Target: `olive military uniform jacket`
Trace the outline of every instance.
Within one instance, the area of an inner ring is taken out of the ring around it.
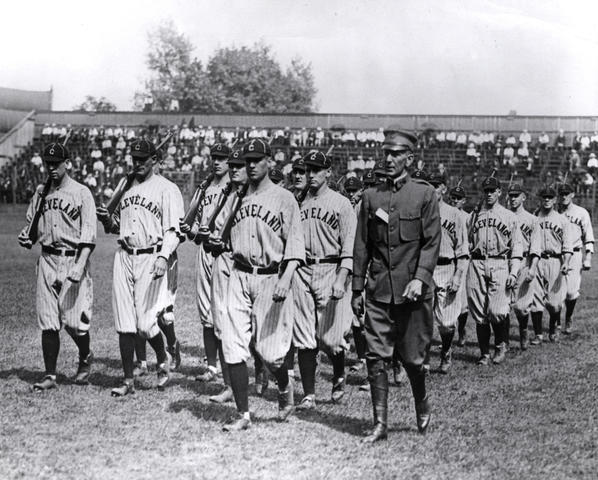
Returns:
[[[414,279],[422,280],[422,298],[431,298],[434,291],[433,272],[437,262],[441,238],[441,227],[438,202],[433,187],[423,180],[413,179],[408,175],[400,179],[383,183],[365,191],[362,198],[354,246],[354,266],[352,284],[353,291],[362,291],[367,286],[367,298],[378,302],[398,304],[405,302],[403,294],[408,282]]]

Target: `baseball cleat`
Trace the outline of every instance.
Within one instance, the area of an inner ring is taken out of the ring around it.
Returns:
[[[488,366],[490,362],[490,355],[488,354],[484,354],[478,359],[477,364],[479,366]]]
[[[439,368],[439,372],[443,374],[448,374],[452,365],[452,351],[449,349],[446,353],[442,352],[441,355],[441,362]]]
[[[125,379],[123,383],[120,387],[113,388],[111,391],[111,397],[122,397],[131,394],[135,394],[134,379]]]
[[[558,333],[555,332],[554,334],[549,334],[548,338],[551,343],[556,343],[558,340]]]
[[[301,400],[300,404],[297,407],[298,410],[312,410],[316,408],[316,406],[315,395],[307,395]]]
[[[458,337],[456,344],[459,347],[463,347],[465,346],[465,342],[466,336],[465,332],[459,332]]]
[[[382,440],[386,440],[388,435],[387,432],[387,426],[381,423],[377,423],[372,431],[368,432],[367,436],[362,439],[362,443],[374,443]]]
[[[278,421],[282,422],[286,421],[293,411],[294,409],[294,404],[293,385],[290,381],[285,392],[278,392]]]
[[[33,385],[33,391],[40,392],[56,388],[57,386],[56,379],[56,375],[46,375],[41,382],[38,382]]]
[[[543,343],[544,339],[543,340],[543,335],[539,334],[541,335],[535,335],[535,336],[530,342],[530,344],[535,346],[540,345]]]
[[[565,327],[563,330],[563,334],[568,335],[570,335],[572,332],[572,323],[571,319],[566,319],[565,322]]]
[[[370,384],[368,380],[366,378],[363,383],[359,386],[359,390],[361,391],[368,392],[370,391]]]
[[[90,351],[86,359],[79,359],[79,364],[77,372],[74,380],[75,384],[80,385],[87,385],[89,382],[89,378],[91,370],[91,366],[93,361],[93,353]]]
[[[134,378],[135,377],[140,377],[144,376],[148,374],[148,369],[147,364],[143,364],[139,362],[135,367],[133,371]]]
[[[164,390],[170,381],[171,378],[170,373],[170,368],[171,358],[167,351],[166,355],[167,357],[165,361],[158,366],[157,371],[158,382],[157,383],[157,387],[160,391]]]
[[[342,377],[333,382],[331,395],[331,399],[333,403],[341,403],[345,394],[345,379]]]
[[[209,397],[209,401],[211,402],[220,404],[225,403],[232,402],[234,398],[233,393],[231,387],[227,386],[220,394],[214,395]]]
[[[416,417],[418,430],[420,434],[425,434],[430,422],[431,418],[431,411],[427,396],[423,401],[416,405]]]
[[[204,372],[195,377],[195,380],[201,382],[208,382],[215,381],[217,376],[215,369],[215,367],[208,367],[208,369]]]
[[[223,426],[223,431],[228,432],[232,432],[246,430],[251,427],[251,420],[242,416],[238,416],[237,418],[231,419],[228,423]]]
[[[505,343],[501,343],[496,347],[495,354],[492,360],[494,364],[500,364],[506,360],[506,354],[507,348]]]
[[[179,341],[177,339],[174,346],[168,348],[168,352],[171,356],[171,370],[176,370],[180,367],[181,363],[181,349]]]

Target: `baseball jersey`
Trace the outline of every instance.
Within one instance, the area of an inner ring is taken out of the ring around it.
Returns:
[[[482,208],[478,215],[472,214],[468,222],[468,229],[470,233],[470,251],[479,255],[492,257],[506,255],[512,258],[522,258],[523,250],[521,234],[516,216],[511,211],[496,202],[490,209]]]
[[[585,246],[585,250],[591,253],[594,251],[594,239],[592,226],[589,214],[586,209],[577,205],[570,203],[566,209],[561,213],[569,220],[572,225],[571,232],[573,248],[580,249]]]
[[[537,234],[540,246],[541,253],[550,253],[557,254],[573,252],[573,238],[571,234],[572,227],[568,219],[563,215],[552,209],[549,213],[545,213],[541,210],[538,214],[537,225]]]
[[[255,191],[250,188],[244,197],[232,223],[231,234],[231,242],[234,260],[256,267],[270,267],[284,261],[298,260],[303,264],[305,257],[305,246],[303,233],[301,227],[299,207],[295,198],[292,193],[279,186],[272,184]]]
[[[539,239],[539,235],[533,235],[534,230],[536,227],[537,217],[532,214],[523,208],[513,212],[515,214],[521,233],[523,252],[529,255],[535,255],[537,256],[541,253]]]
[[[208,186],[205,191],[205,194],[201,204],[198,208],[194,224],[195,230],[199,227],[207,227],[212,214],[218,204],[222,192],[228,184],[229,180],[229,175],[227,174],[221,178],[219,182],[213,181]],[[218,230],[222,225],[224,218],[222,215],[218,215],[215,226],[215,230]]]
[[[440,245],[439,258],[445,258],[456,259],[468,256],[469,252],[467,234],[467,227],[465,218],[458,209],[442,201],[439,204],[441,227],[441,240]]]
[[[65,175],[60,186],[52,188],[45,199],[38,226],[39,244],[59,248],[75,249],[82,246],[94,247],[97,233],[97,223],[95,215],[95,204],[90,189]],[[35,209],[43,186],[35,192],[27,211],[27,223],[31,222],[35,213]]]
[[[307,257],[317,259],[333,257],[341,258],[340,266],[352,271],[352,255],[357,219],[350,201],[342,195],[326,187],[323,192],[317,194],[309,193],[301,206],[301,223],[303,230]]]
[[[143,248],[153,246],[163,241],[165,231],[174,230],[180,237],[179,221],[184,215],[184,208],[182,194],[176,185],[162,176],[154,174],[146,180],[140,183],[135,179],[130,189],[124,194],[114,215],[115,223],[119,224],[119,239],[131,248]]]

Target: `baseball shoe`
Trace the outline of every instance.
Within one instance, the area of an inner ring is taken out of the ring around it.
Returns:
[[[174,346],[168,348],[167,350],[171,357],[171,370],[176,370],[180,367],[181,363],[181,349],[179,341],[177,339]]]
[[[169,353],[166,351],[166,358],[164,362],[158,365],[157,371],[157,375],[158,379],[157,386],[158,390],[163,391],[170,381],[171,378],[170,371],[171,358]]]
[[[228,423],[223,426],[223,431],[228,432],[234,432],[238,431],[247,430],[251,425],[251,420],[239,414],[236,418],[231,419]]]
[[[268,372],[264,370],[256,377],[255,386],[255,391],[258,396],[262,396],[266,393],[268,386],[269,380],[269,376]]]
[[[231,387],[227,386],[220,394],[214,395],[209,397],[209,401],[215,403],[221,404],[223,403],[232,402],[234,398],[233,393]]]
[[[367,432],[367,436],[362,439],[362,443],[374,443],[379,441],[386,440],[388,435],[387,432],[387,426],[381,423],[377,423],[372,431]]]
[[[439,372],[443,374],[448,374],[452,365],[452,352],[450,348],[447,352],[442,352],[441,355],[441,362],[439,368]]]
[[[565,327],[563,330],[563,334],[568,335],[570,335],[572,332],[572,323],[571,319],[566,319],[565,322]]]
[[[111,391],[111,397],[122,397],[131,394],[135,393],[134,379],[125,379],[120,387],[113,388]]]
[[[393,378],[396,385],[399,386],[403,384],[407,379],[407,375],[405,370],[402,365],[403,364],[398,364],[393,366]]]
[[[559,330],[561,330],[561,322],[560,317],[556,322],[556,328]]]
[[[535,336],[530,342],[530,344],[535,346],[540,345],[543,343],[544,339],[543,340],[543,335],[539,334],[541,335],[535,335]]]
[[[497,365],[501,364],[502,363],[506,360],[506,354],[507,348],[505,343],[503,342],[496,347],[494,357],[492,358],[492,362]]]
[[[527,330],[523,330],[520,335],[520,347],[522,351],[524,351],[528,349],[529,343],[528,332]]]
[[[459,347],[464,347],[465,345],[466,333],[464,332],[459,332],[457,342],[456,340],[456,345]]]
[[[315,395],[306,395],[301,401],[297,407],[297,410],[314,410],[316,407]]]
[[[490,355],[488,354],[484,354],[478,359],[477,364],[479,366],[488,366],[490,362]]]
[[[359,359],[357,363],[356,363],[350,367],[349,372],[354,373],[358,373],[364,370],[365,366],[366,366],[365,361],[365,359]]]
[[[360,386],[359,384],[359,389],[360,391],[369,392],[370,390],[370,384],[367,378],[366,378]]]
[[[80,385],[86,385],[89,383],[89,379],[91,368],[92,363],[94,357],[92,352],[90,351],[86,359],[79,359],[79,364],[77,372],[74,380],[75,384]]]
[[[33,385],[33,391],[40,392],[56,388],[57,386],[56,379],[56,375],[46,375],[41,382],[38,382]]]
[[[342,400],[345,394],[345,379],[342,377],[333,382],[331,395],[331,399],[333,403],[342,403]]]
[[[135,367],[133,371],[134,378],[135,377],[140,377],[144,376],[148,374],[148,368],[146,363],[144,363],[138,362]]]
[[[208,382],[215,381],[217,376],[216,369],[215,367],[209,366],[208,366],[207,370],[200,374],[195,377],[195,380],[201,382]]]
[[[553,333],[555,334],[549,334],[548,338],[551,343],[556,343],[558,340],[558,332]]]
[[[278,392],[278,421],[282,422],[286,421],[294,409],[294,390],[293,383],[290,381],[285,392]]]
[[[431,411],[427,396],[423,401],[416,405],[416,417],[418,430],[420,434],[425,434],[430,422],[431,418]]]

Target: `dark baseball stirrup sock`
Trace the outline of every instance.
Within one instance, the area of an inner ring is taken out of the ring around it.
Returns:
[[[451,349],[451,348],[455,333],[455,328],[453,327],[445,330],[440,334],[441,338],[442,346],[442,351],[446,353],[447,352]]]
[[[570,321],[576,304],[577,299],[572,299],[574,300],[565,300],[565,304],[566,310],[565,317],[566,321]]]
[[[172,349],[175,345],[177,340],[175,332],[174,322],[167,323],[159,322],[159,326],[161,330],[166,338],[168,347]]]
[[[209,366],[216,367],[218,354],[217,351],[218,340],[212,327],[204,327],[203,330],[204,344],[205,354],[207,358],[207,362]]]
[[[167,357],[163,337],[161,333],[159,333],[148,340],[149,343],[155,351],[157,360],[157,364],[159,365],[165,362]]]
[[[56,375],[56,365],[60,347],[60,341],[59,332],[54,330],[42,330],[42,350],[45,368],[45,373],[48,375]]]
[[[531,315],[533,328],[536,335],[541,335],[542,333],[543,327],[542,329],[543,312],[532,312]]]
[[[295,358],[295,347],[291,346],[285,357],[284,363],[288,371],[294,370]]]
[[[343,349],[335,355],[329,355],[333,368],[333,380],[336,380],[340,378],[344,378],[345,374],[345,354]]]
[[[226,364],[229,372],[231,386],[237,409],[241,413],[249,412],[248,405],[248,382],[249,384],[247,364],[244,362],[240,362],[242,363]]]
[[[465,333],[465,329],[468,315],[468,313],[463,313],[458,316],[458,332],[461,336]]]
[[[287,388],[289,384],[289,378],[287,366],[283,363],[279,368],[272,372],[277,381],[277,384],[279,391],[283,392],[287,391]]]
[[[358,359],[362,360],[365,359],[366,349],[366,342],[364,332],[364,328],[360,326],[353,326],[352,329],[353,337],[355,345],[356,352]]]
[[[517,313],[517,318],[519,325],[520,332],[527,330],[528,326],[528,324],[529,314],[523,314],[519,313],[518,315]]]
[[[225,385],[230,386],[231,384],[230,380],[230,376],[228,368],[228,366],[225,361],[224,354],[223,356],[222,344],[220,340],[218,340],[218,353],[221,366],[222,375],[223,381]]]
[[[89,332],[86,332],[82,335],[78,335],[76,330],[68,327],[64,328],[77,346],[79,351],[79,359],[87,359],[90,352],[90,339]]]
[[[253,349],[252,354],[252,355],[254,359],[254,363],[255,377],[257,381],[259,377],[264,371],[264,366],[262,361],[258,354]]]
[[[303,385],[304,395],[315,395],[315,378],[317,362],[317,357],[318,349],[298,349],[298,361],[302,384]]]
[[[119,333],[119,342],[121,357],[125,379],[133,379],[134,360],[135,340],[135,333]]]
[[[136,334],[138,335],[135,335],[135,354],[138,362],[146,361],[147,360],[146,349],[146,339],[140,335]]]
[[[495,339],[495,346],[497,346],[504,342],[504,330],[505,328],[504,323],[504,319],[498,323],[492,323],[492,329],[494,333]]]
[[[560,320],[561,314],[560,310],[559,312],[550,312],[549,315],[549,334],[554,335],[556,332],[556,328],[557,322]]]
[[[490,340],[491,330],[490,325],[486,324],[476,324],[476,331],[479,347],[482,355],[489,355],[490,347]]]
[[[507,314],[503,322],[502,321],[503,329],[503,340],[506,344],[507,346],[509,345],[510,337],[510,314]]]

